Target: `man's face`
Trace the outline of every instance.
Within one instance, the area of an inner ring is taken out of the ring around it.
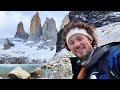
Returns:
[[[69,38],[68,42],[68,46],[70,50],[71,50],[73,54],[82,59],[83,58],[91,52],[92,47],[91,42],[85,35],[80,34],[77,34],[73,35],[73,36]]]

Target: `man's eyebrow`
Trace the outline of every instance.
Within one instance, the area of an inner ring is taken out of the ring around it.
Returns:
[[[76,35],[76,39],[78,37],[82,37],[82,35],[78,35],[77,37]]]

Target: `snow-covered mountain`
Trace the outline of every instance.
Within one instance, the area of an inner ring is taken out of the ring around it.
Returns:
[[[43,78],[63,79],[68,79],[72,78],[72,69],[71,64],[69,58],[70,57],[74,57],[74,55],[70,52],[65,49],[62,49],[60,52],[56,53],[55,46],[51,49],[50,48],[50,47],[45,46],[43,42],[41,41],[37,43],[36,43],[32,41],[27,41],[27,42],[23,40],[19,39],[11,38],[10,40],[13,42],[15,47],[11,47],[10,49],[5,50],[3,49],[3,45],[5,41],[5,39],[0,39],[0,60],[7,58],[6,61],[7,59],[6,63],[8,63],[8,60],[12,60],[13,59],[17,60],[25,59],[26,61],[25,63],[33,63],[41,64],[41,68],[43,67],[47,68],[45,69],[46,73],[46,77]],[[98,46],[99,46],[112,42],[116,41],[120,41],[120,31],[119,33],[120,27],[120,22],[116,22],[102,27],[96,28],[96,33],[98,40]],[[20,57],[16,59],[15,57]],[[45,61],[46,59],[46,63]],[[23,58],[20,58],[21,57]]]
[[[50,45],[51,40],[50,42],[49,40],[45,42],[46,43],[47,43],[45,46],[44,42],[45,41],[41,41],[37,43],[33,41],[25,41],[21,39],[15,38],[8,39],[11,40],[15,45],[15,47],[11,47],[11,48],[7,50],[3,50],[4,46],[3,45],[5,41],[5,38],[1,38],[0,41],[0,57],[18,57],[22,56],[27,57],[32,60],[32,59],[36,60],[37,59],[48,60],[52,58],[55,54],[58,55],[55,53],[56,47],[55,49],[56,45],[50,47],[51,43]],[[120,27],[120,22],[115,22],[117,23],[108,24],[110,25],[104,25],[106,26],[96,28],[96,36],[97,36],[99,41],[98,42],[98,46],[100,46],[107,43],[116,41],[120,41],[120,36],[119,38],[120,32],[119,33]],[[64,53],[65,55],[66,51],[64,49],[60,52],[57,53],[65,52]]]
[[[14,45],[14,47],[10,47],[10,48],[5,50],[4,48],[5,40],[7,39],[3,38],[0,38],[0,64],[43,64],[40,66],[44,67],[45,66],[48,70],[47,74],[47,78],[61,78],[59,79],[67,78],[71,78],[72,74],[72,70],[70,62],[69,57],[74,57],[74,55],[70,52],[65,49],[65,48],[61,50],[62,51],[56,53],[56,45],[51,43],[52,41],[49,40],[45,41],[39,40],[41,41],[36,42],[32,41],[28,41],[16,38],[9,38],[9,39]],[[98,39],[98,46],[99,46],[112,42],[120,41],[120,31],[119,33],[120,27],[120,22],[112,23],[114,22],[110,23],[110,24],[99,27],[97,27],[95,31]],[[114,17],[120,17],[120,13],[118,12],[114,12],[110,14],[107,15],[111,16],[114,20]],[[102,19],[101,19],[101,20],[105,21]],[[92,20],[94,21],[93,18]]]
[[[50,48],[50,41],[46,41],[47,43],[47,45],[43,44],[46,43],[41,41],[37,43],[36,43],[33,41],[27,41],[27,42],[21,39],[15,38],[11,38],[13,39],[9,39],[14,45],[14,47],[10,47],[10,49],[4,50],[4,46],[3,46],[5,42],[5,39],[0,39],[0,61],[4,61],[4,63],[12,63],[14,62],[14,64],[18,62],[15,62],[16,61],[23,60],[25,61],[20,63],[19,61],[19,64],[26,63],[40,63],[42,61],[47,61],[52,58],[55,54],[56,50],[56,46],[51,46]],[[12,62],[7,61],[9,60]]]
[[[1,70],[3,71],[0,70],[0,74],[4,72],[5,73],[6,73],[14,68],[12,67],[16,65],[10,65],[13,64],[21,64],[24,69],[29,70],[31,68],[35,67],[35,65],[34,65],[27,67],[22,64],[36,64],[36,65],[40,64],[41,68],[44,67],[45,67],[44,70],[45,76],[40,77],[42,78],[46,78],[61,79],[68,79],[72,77],[72,70],[69,58],[67,58],[73,56],[71,52],[69,52],[65,49],[62,49],[62,51],[57,53],[56,52],[56,46],[53,46],[52,49],[49,47],[50,41],[48,41],[48,44],[49,46],[45,46],[44,41],[43,42],[41,41],[38,43],[37,43],[33,41],[27,41],[27,42],[21,39],[15,38],[9,38],[9,39],[14,45],[14,47],[10,47],[9,49],[4,50],[4,44],[6,39],[0,39],[0,60],[1,64],[0,67],[7,69],[8,70],[5,72],[6,71]],[[9,68],[5,68],[8,67],[9,65]],[[4,62],[4,66],[3,64]]]
[[[110,24],[117,22],[120,22],[120,12],[114,11],[70,11],[68,15],[63,18],[62,25],[61,23],[62,28],[60,28],[60,30],[57,37],[58,37],[56,49],[56,52],[60,51],[64,46],[62,43],[62,37],[61,35],[63,31],[63,25],[65,25],[70,19],[70,21],[76,19],[74,20],[79,20],[86,23],[95,25],[96,28],[104,26]]]
[[[56,50],[57,32],[58,33],[56,26],[56,21],[51,16],[50,20],[48,17],[42,27],[41,24],[41,20],[37,11],[31,20],[30,27],[30,32],[29,34],[25,32],[23,24],[21,20],[17,26],[17,30],[14,38],[11,38],[7,39],[8,34],[6,37],[7,38],[1,38],[0,41],[0,64],[17,64],[34,63],[40,63],[44,61],[45,62],[52,58],[55,54]]]
[[[54,77],[55,78],[62,78],[62,79],[66,78],[69,79],[67,78],[71,79],[72,77],[72,70],[70,62],[69,57],[74,57],[74,55],[70,52],[66,51],[66,49],[62,49],[61,51],[56,54],[56,56],[55,56],[45,65],[52,68],[53,70],[54,71],[60,74],[56,75],[58,76],[56,77],[52,74]],[[98,39],[98,46],[99,46],[112,42],[116,42],[120,41],[120,36],[119,38],[120,34],[120,31],[119,33],[120,27],[120,22],[115,22],[117,23],[111,23],[113,24],[106,25],[102,27],[96,28],[96,31],[95,32]]]

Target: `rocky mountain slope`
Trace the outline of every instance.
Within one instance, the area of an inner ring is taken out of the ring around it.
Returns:
[[[64,46],[62,45],[61,36],[62,38],[61,34],[63,30],[63,25],[65,25],[67,21],[68,23],[69,19],[70,21],[74,19],[80,20],[80,21],[94,25],[96,28],[101,27],[106,25],[111,24],[115,22],[120,22],[120,12],[112,11],[70,11],[68,15],[65,16],[63,19],[60,30],[57,37],[58,37],[56,49],[56,52],[60,51]],[[67,20],[66,17],[66,16],[67,16]]]

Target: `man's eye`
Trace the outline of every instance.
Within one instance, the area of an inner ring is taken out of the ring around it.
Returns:
[[[73,45],[75,43],[72,41],[68,43],[70,44],[68,45]]]
[[[83,39],[81,38],[77,38],[78,41],[81,41]]]

